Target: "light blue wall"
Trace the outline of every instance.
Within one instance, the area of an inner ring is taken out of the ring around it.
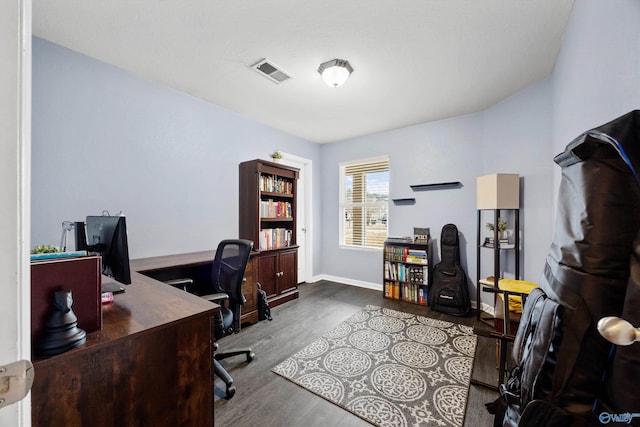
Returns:
[[[554,122],[552,145],[554,154],[562,152],[571,141],[583,132],[599,126],[633,110],[640,109],[640,2],[636,0],[577,0],[574,5],[564,37],[562,48],[552,77]],[[554,164],[554,212],[561,176],[561,168]]]
[[[320,146],[273,129],[207,102],[132,75],[121,70],[35,37],[33,43],[32,202],[32,244],[60,244],[62,220],[78,220],[106,209],[113,213],[123,210],[127,217],[131,258],[213,249],[220,239],[238,236],[238,165],[241,161],[266,157],[276,148],[314,161],[314,193],[321,194]],[[320,266],[320,242],[318,238],[314,266]],[[319,204],[316,204],[316,224],[320,222]]]
[[[554,121],[553,150],[556,154],[564,151],[565,146],[581,133],[610,121],[634,109],[640,109],[640,2],[636,0],[577,0],[574,5],[553,75],[553,101]],[[555,166],[555,190],[559,186],[560,168]]]
[[[526,280],[537,282],[542,274],[552,234],[552,191],[553,153],[551,149],[552,133],[551,89],[550,79],[546,79],[486,110],[483,115],[483,148],[481,156],[483,160],[483,174],[496,173],[515,173],[520,175],[521,195],[520,227],[521,231],[521,277]],[[502,264],[505,268],[505,277],[515,277],[514,264],[513,259],[505,259]],[[503,256],[511,256],[508,251]],[[491,272],[492,268],[483,271]]]

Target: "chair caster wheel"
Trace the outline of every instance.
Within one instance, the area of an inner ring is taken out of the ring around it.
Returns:
[[[252,361],[255,357],[255,353],[253,352],[251,352],[247,354],[247,361],[248,363]]]
[[[232,398],[235,395],[236,389],[234,385],[229,386],[231,387],[227,387],[226,392],[226,399],[228,400]]]

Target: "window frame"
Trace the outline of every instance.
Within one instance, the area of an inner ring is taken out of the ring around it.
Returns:
[[[367,158],[342,162],[339,163],[339,200],[338,209],[339,231],[339,247],[346,249],[350,249],[380,251],[383,249],[383,241],[379,246],[375,246],[363,244],[352,244],[346,243],[345,225],[346,226],[345,214],[348,208],[360,207],[363,208],[381,206],[386,206],[387,218],[385,225],[385,239],[389,236],[389,206],[390,196],[387,190],[387,198],[386,202],[377,202],[373,203],[361,202],[347,202],[345,189],[346,169],[351,166],[385,162],[387,167],[386,172],[389,174],[386,186],[390,186],[390,163],[388,155]]]

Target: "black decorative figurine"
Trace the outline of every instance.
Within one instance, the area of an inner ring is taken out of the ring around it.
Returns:
[[[73,301],[72,294],[70,290],[55,291],[53,306],[46,323],[44,332],[42,336],[37,342],[35,346],[35,350],[38,355],[45,356],[51,356],[59,354],[84,344],[86,340],[86,331],[77,327],[77,317],[71,308]]]

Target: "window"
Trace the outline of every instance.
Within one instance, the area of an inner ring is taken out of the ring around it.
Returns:
[[[382,248],[387,235],[388,225],[389,165],[388,156],[379,158],[369,159],[356,162],[344,163],[340,165],[341,188],[340,193],[340,244],[348,246]]]

